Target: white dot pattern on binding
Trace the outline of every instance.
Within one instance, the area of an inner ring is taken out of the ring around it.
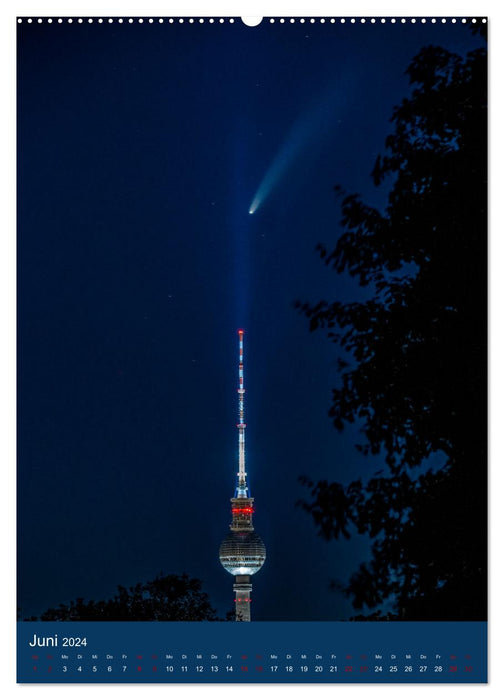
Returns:
[[[29,24],[51,24],[55,22],[61,24],[65,22],[69,24],[93,24],[96,20],[100,25],[105,21],[110,24],[116,23],[121,24],[147,23],[152,24],[156,22],[160,24],[165,23],[165,18],[127,18],[114,18],[110,17],[105,20],[101,18],[74,18],[70,17],[64,18],[26,18],[19,17],[15,20],[19,24],[25,22]],[[410,23],[414,24],[419,21],[423,24],[430,23],[435,24],[439,22],[443,24],[450,22],[455,25],[459,20],[462,24],[487,23],[487,18],[449,18],[383,18],[364,18],[350,18],[350,23],[355,25],[358,21],[362,24],[370,23],[375,25],[378,21],[382,24]],[[338,20],[342,24],[346,24],[347,18],[312,18],[308,19],[302,18],[273,18],[269,18],[269,23],[274,25],[277,21],[282,24],[288,23],[292,24],[308,22],[312,24],[318,23],[323,24],[329,22],[334,25]],[[220,25],[225,23],[234,24],[236,18],[220,18],[216,20],[212,18],[180,18],[176,20],[172,18],[166,19],[171,25],[176,21],[181,24],[185,22],[192,24],[204,24],[207,20],[211,25],[217,21]]]

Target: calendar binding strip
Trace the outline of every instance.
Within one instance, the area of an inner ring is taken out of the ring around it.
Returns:
[[[231,24],[242,21],[240,17],[222,17],[218,18],[206,17],[101,17],[17,17],[17,23],[38,24],[94,24],[123,24],[127,25],[136,24],[183,24],[200,25],[208,23],[221,25],[226,23]],[[486,24],[489,17],[380,17],[346,17],[264,17],[261,23],[278,24],[349,24],[375,24],[380,25],[388,23],[401,25],[418,23],[422,24],[449,23],[475,24],[479,23]]]

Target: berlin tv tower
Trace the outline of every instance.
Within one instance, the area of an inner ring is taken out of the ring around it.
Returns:
[[[239,467],[237,475],[237,484],[234,496],[231,500],[232,521],[230,527],[231,531],[223,541],[220,547],[219,554],[220,561],[224,568],[235,577],[234,587],[235,599],[236,621],[251,621],[250,609],[252,585],[250,581],[250,576],[256,573],[262,566],[266,558],[266,548],[260,537],[255,533],[252,521],[254,499],[250,497],[247,482],[247,474],[245,470],[245,443],[244,398],[245,392],[244,383],[243,344],[244,330],[239,328],[239,378],[238,393],[239,421],[237,425],[239,442]]]

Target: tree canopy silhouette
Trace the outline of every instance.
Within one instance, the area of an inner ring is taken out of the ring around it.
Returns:
[[[350,537],[352,530],[373,537],[371,561],[363,562],[344,587],[357,609],[388,605],[401,620],[486,620],[486,322],[487,95],[486,50],[480,47],[463,57],[436,46],[422,48],[407,70],[413,91],[393,111],[394,132],[386,139],[386,153],[378,158],[371,174],[376,185],[389,184],[388,204],[383,212],[336,188],[341,199],[343,232],[332,249],[318,245],[321,258],[338,273],[348,273],[370,292],[365,301],[350,303],[324,301],[295,304],[309,319],[311,331],[322,328],[344,352],[340,360],[340,385],[334,388],[330,415],[338,431],[357,420],[365,440],[357,448],[365,454],[384,454],[387,467],[382,475],[344,485],[301,478],[311,490],[311,500],[302,502],[325,539]],[[442,466],[435,468],[428,458],[435,453],[443,456]]]
[[[128,588],[118,586],[118,593],[112,598],[105,601],[92,601],[86,602],[81,597],[69,604],[61,604],[56,608],[51,608],[41,615],[41,621],[213,621],[217,620],[216,611],[211,607],[208,596],[202,589],[200,579],[190,578],[187,574],[160,576],[146,583],[139,583]]]

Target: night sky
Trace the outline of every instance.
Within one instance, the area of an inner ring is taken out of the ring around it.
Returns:
[[[297,480],[301,474],[345,482],[383,468],[382,458],[364,458],[354,449],[359,427],[336,432],[327,413],[337,380],[337,349],[321,334],[309,334],[307,320],[292,307],[295,300],[362,299],[363,292],[353,281],[324,267],[314,249],[318,242],[332,244],[340,231],[336,183],[380,208],[386,200],[386,187],[375,189],[369,174],[389,132],[393,106],[409,93],[405,68],[423,45],[436,44],[464,53],[480,43],[464,25],[263,24],[249,29],[238,20],[232,25],[26,24],[18,25],[18,286],[19,605],[25,617],[76,598],[111,598],[118,583],[127,586],[165,572],[199,577],[221,616],[233,607],[232,577],[220,566],[217,549],[228,531],[237,464],[237,327],[245,328],[245,358],[247,471],[256,509],[254,525],[267,547],[267,563],[253,579],[252,614],[254,620],[337,620],[353,614],[349,601],[329,588],[330,578],[345,581],[368,551],[365,538],[329,544],[318,537],[309,516],[294,504],[308,492]],[[253,198],[271,163],[277,163],[279,178],[254,215],[247,214]]]

